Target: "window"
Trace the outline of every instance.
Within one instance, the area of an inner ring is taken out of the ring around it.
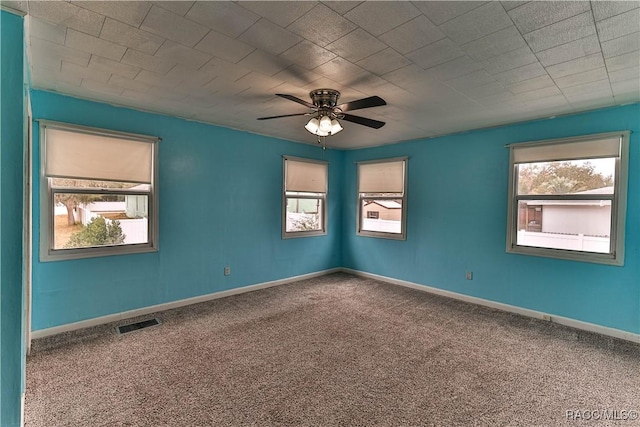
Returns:
[[[624,265],[624,235],[627,181],[628,145],[629,132],[625,131],[572,138],[510,145],[509,211],[507,237],[507,252],[617,265]]]
[[[326,201],[328,181],[328,166],[327,162],[285,156],[283,162],[284,181],[283,190],[283,223],[282,238],[314,236],[326,234]]]
[[[406,180],[407,158],[396,158],[358,163],[358,217],[357,234],[362,236],[377,237],[406,240]]]
[[[156,180],[157,138],[41,121],[41,212],[40,255],[41,261],[48,261],[153,251],[157,250],[157,203]]]

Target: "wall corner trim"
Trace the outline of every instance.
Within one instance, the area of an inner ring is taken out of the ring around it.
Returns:
[[[46,337],[62,333],[95,326],[172,309],[203,302],[272,287],[343,271],[341,268],[333,268],[316,272],[250,285],[217,292],[175,301],[155,305],[113,314],[48,328],[32,331],[31,336],[32,340]]]
[[[341,271],[346,273],[377,280],[387,283],[406,287],[475,304],[492,308],[528,317],[545,320],[550,318],[552,322],[577,329],[596,333],[640,344],[640,334],[630,332],[556,315],[493,301],[420,284],[348,268],[342,268]]]

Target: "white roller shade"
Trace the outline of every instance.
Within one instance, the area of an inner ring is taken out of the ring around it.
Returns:
[[[621,136],[594,140],[551,144],[534,145],[524,144],[522,146],[512,145],[514,163],[523,163],[542,162],[596,158],[615,157],[619,156]]]
[[[366,163],[358,164],[358,189],[359,193],[404,193],[404,172],[405,160],[398,161],[394,161],[375,163]]]
[[[71,131],[45,126],[45,175],[49,177],[57,177],[142,183],[152,183],[153,143],[147,142]]]
[[[326,163],[311,162],[305,161],[300,161],[292,159],[285,159],[285,191],[323,193],[327,193],[328,168]]]

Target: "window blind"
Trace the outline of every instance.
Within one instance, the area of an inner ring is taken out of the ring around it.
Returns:
[[[71,131],[48,126],[45,129],[45,176],[50,177],[144,183],[150,184],[152,180],[153,156],[153,144],[149,142]]]
[[[327,193],[328,168],[326,163],[303,161],[285,158],[285,191],[323,193]]]
[[[358,189],[359,193],[403,193],[404,189],[404,176],[405,160],[393,161],[375,163],[362,163],[358,164]]]
[[[621,136],[594,140],[549,144],[523,144],[520,146],[517,144],[511,145],[514,163],[548,162],[554,161],[584,159],[595,158],[618,157],[620,150]]]

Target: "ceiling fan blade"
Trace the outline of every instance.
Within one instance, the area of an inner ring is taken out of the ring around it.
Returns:
[[[276,95],[281,97],[298,103],[306,106],[310,108],[315,108],[315,106],[311,103],[303,100],[292,95],[284,94],[276,94]]]
[[[297,114],[292,114],[273,116],[257,118],[257,120],[266,120],[271,119],[288,117],[297,116],[301,116],[309,114],[310,113],[295,113]]]
[[[342,104],[336,107],[339,108],[343,111],[348,111],[373,107],[387,105],[385,101],[381,98],[377,96],[370,96],[372,97],[365,98],[358,100]]]
[[[349,114],[344,114],[343,120],[373,128],[378,129],[384,126],[385,122],[378,121],[376,120]]]

